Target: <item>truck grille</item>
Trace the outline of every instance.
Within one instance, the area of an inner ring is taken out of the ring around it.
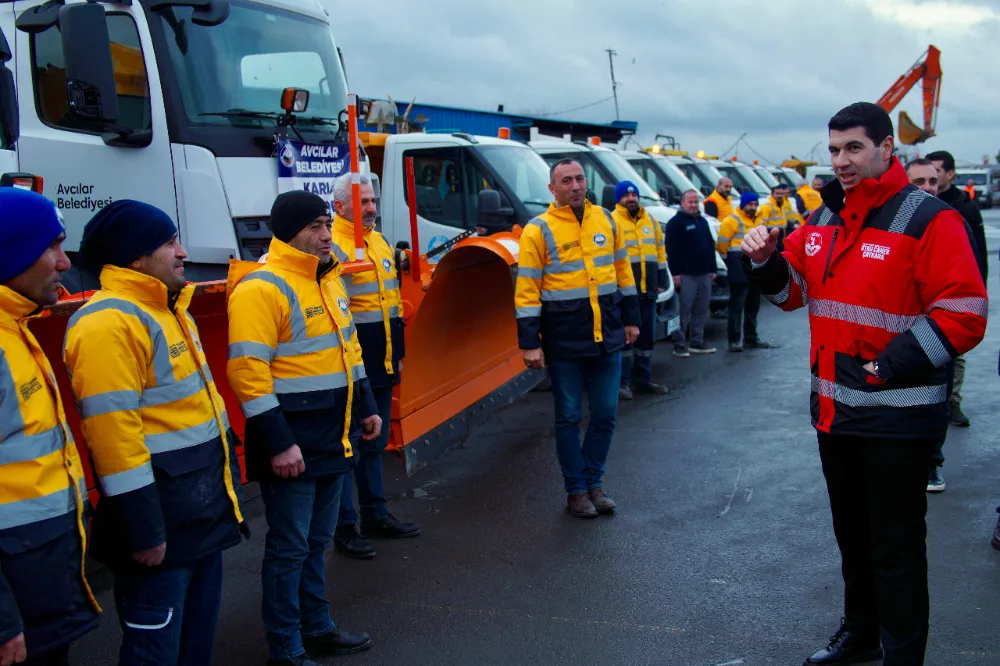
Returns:
[[[234,218],[233,222],[241,259],[251,261],[257,261],[267,250],[272,237],[269,217],[252,217]]]

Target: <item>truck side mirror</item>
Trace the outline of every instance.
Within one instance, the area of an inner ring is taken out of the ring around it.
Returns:
[[[666,201],[668,205],[674,205],[679,204],[681,198],[676,188],[669,184],[665,184],[660,191],[660,196]]]
[[[511,207],[502,207],[500,193],[495,190],[482,190],[478,194],[476,226],[485,229],[490,233],[501,231],[507,231],[513,226],[515,214]]]
[[[13,144],[19,136],[19,118],[16,100],[16,87],[13,74],[5,65],[12,57],[12,52],[2,30],[0,30],[0,129],[5,133],[6,143]]]
[[[586,199],[594,205],[598,205],[597,197],[593,190],[588,188],[586,195]]]
[[[614,211],[617,204],[615,197],[615,193],[616,185],[606,184],[603,189],[601,203],[602,207],[609,211]]]
[[[61,6],[59,13],[59,23],[66,67],[67,93],[70,114],[82,120],[112,124],[118,120],[118,104],[108,28],[103,6],[95,3],[75,4]]]

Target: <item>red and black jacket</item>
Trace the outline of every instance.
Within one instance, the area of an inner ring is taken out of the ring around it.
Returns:
[[[987,294],[962,217],[940,200],[910,185],[902,165],[894,157],[888,171],[879,179],[866,179],[845,193],[836,179],[822,189],[824,204],[812,214],[806,224],[786,238],[784,252],[774,254],[763,266],[752,270],[746,257],[748,277],[767,298],[786,311],[809,306],[811,334],[810,362],[812,374],[811,408],[813,424],[819,431],[839,435],[908,439],[940,437],[946,430],[951,360],[975,347],[984,338],[988,308]],[[880,377],[873,376],[862,366],[876,360]]]

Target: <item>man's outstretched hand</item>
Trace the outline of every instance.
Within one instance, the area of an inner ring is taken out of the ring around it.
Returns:
[[[773,254],[777,247],[780,233],[780,229],[774,228],[769,231],[766,227],[755,227],[745,234],[741,246],[744,255],[749,257],[751,261],[757,264],[762,264]]]

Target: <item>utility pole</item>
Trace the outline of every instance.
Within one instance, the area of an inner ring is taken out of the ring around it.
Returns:
[[[617,83],[615,79],[613,65],[613,56],[617,55],[617,52],[610,48],[605,49],[609,56],[609,62],[612,84],[616,113],[616,120],[620,120],[617,93]]]

